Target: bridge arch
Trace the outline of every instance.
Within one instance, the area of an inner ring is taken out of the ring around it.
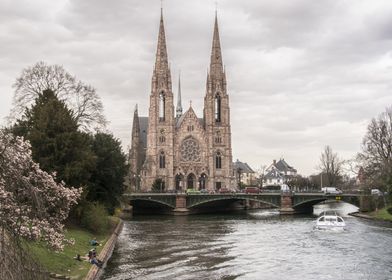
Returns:
[[[173,209],[176,207],[175,202],[175,200],[172,201],[168,200],[164,200],[161,198],[155,198],[152,196],[150,197],[139,197],[131,198],[128,200],[132,203],[133,202],[139,203],[137,202],[147,202],[150,206],[154,206],[155,205],[158,209],[159,207],[159,206]]]
[[[276,208],[280,208],[280,197],[272,197],[268,199],[264,199],[260,198],[257,196],[251,196],[243,195],[245,196],[231,195],[225,195],[221,194],[223,195],[205,196],[189,196],[187,199],[187,206],[189,209],[199,207],[205,205],[207,205],[214,202],[223,201],[233,202],[240,201],[246,201],[246,200],[258,202],[266,204]]]
[[[332,197],[324,196],[326,197],[311,198],[305,199],[298,201],[293,200],[293,204],[292,208],[297,211],[301,212],[302,211],[310,212],[310,211],[313,207],[314,206],[322,202],[327,201],[341,201],[352,205],[359,208],[360,206],[360,202],[358,198],[346,197],[337,197],[340,199],[336,199],[336,196]]]

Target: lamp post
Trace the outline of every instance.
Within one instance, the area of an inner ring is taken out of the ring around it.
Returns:
[[[138,175],[140,174],[136,175],[136,186],[137,192],[140,192],[140,175]]]
[[[241,189],[241,179],[242,169],[240,168],[237,169],[238,179],[238,189]]]

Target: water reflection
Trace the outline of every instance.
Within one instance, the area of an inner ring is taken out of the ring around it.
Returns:
[[[318,216],[322,212],[328,210],[335,210],[338,215],[344,217],[348,217],[350,213],[358,212],[359,208],[353,205],[343,202],[339,201],[341,202],[331,202],[321,203],[317,205],[315,205],[313,210],[313,214]]]
[[[281,216],[274,210],[244,212],[231,215],[212,215],[177,217],[167,216],[141,216],[125,223],[124,229],[120,236],[116,249],[103,278],[108,279],[288,279],[360,279],[388,279],[392,264],[390,260],[392,236],[391,228],[350,217],[345,218],[350,227],[349,231],[337,234],[313,231],[314,216]],[[338,209],[339,214],[345,216],[352,211],[352,207],[339,202],[335,205],[325,204],[317,206],[314,211],[316,215],[325,209]]]

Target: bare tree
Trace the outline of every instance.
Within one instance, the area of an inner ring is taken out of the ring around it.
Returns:
[[[24,69],[13,85],[15,92],[13,100],[13,107],[9,118],[11,122],[22,116],[26,108],[30,107],[39,94],[45,90],[50,89],[57,95],[60,100],[64,101],[69,109],[71,109],[81,129],[88,132],[89,131],[100,130],[104,128],[107,123],[103,114],[103,106],[101,101],[94,88],[78,80],[70,74],[60,65],[48,65],[44,62],[39,62],[34,65]]]
[[[359,153],[357,158],[364,169],[365,179],[370,186],[380,188],[392,192],[392,107],[389,107],[375,119],[374,117],[368,126],[366,135],[364,136],[362,144],[362,153]]]
[[[326,174],[327,180],[328,181],[323,183],[328,186],[335,186],[340,182],[342,174],[342,168],[344,161],[339,158],[337,154],[333,152],[331,147],[327,145],[322,153],[320,157],[320,163],[319,168],[322,172],[322,173]]]

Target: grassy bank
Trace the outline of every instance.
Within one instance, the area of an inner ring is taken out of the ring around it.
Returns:
[[[100,234],[96,234],[75,225],[71,225],[67,226],[66,238],[68,239],[72,238],[76,241],[74,245],[66,245],[63,251],[59,252],[55,252],[39,243],[29,243],[28,247],[31,253],[36,259],[39,262],[49,271],[55,273],[69,276],[73,279],[84,279],[88,272],[91,266],[91,264],[85,260],[79,261],[74,259],[77,253],[83,257],[87,254],[89,250],[93,248],[90,244],[90,240],[94,237],[97,237],[98,242],[103,245],[97,247],[97,252],[99,253],[109,238],[114,227],[118,223],[118,218],[111,218],[111,227],[104,233]]]
[[[372,216],[377,219],[384,220],[392,221],[392,216],[387,210],[388,208],[392,208],[392,205],[390,205],[377,211],[372,212],[368,215]]]

